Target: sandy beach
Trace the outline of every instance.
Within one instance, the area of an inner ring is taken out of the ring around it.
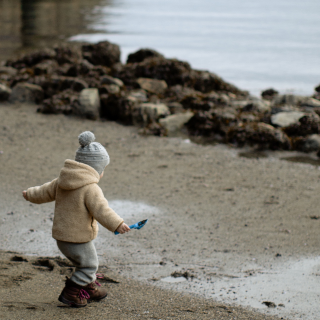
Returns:
[[[78,315],[82,319],[97,319],[106,314],[112,319],[272,319],[266,315],[287,319],[316,319],[319,310],[317,289],[319,278],[318,244],[319,240],[318,226],[320,222],[318,208],[319,172],[318,167],[305,164],[292,163],[271,158],[263,159],[246,159],[238,156],[239,150],[220,145],[198,145],[185,138],[148,137],[140,136],[135,127],[128,127],[107,121],[93,121],[60,115],[45,115],[36,113],[37,106],[2,104],[0,108],[1,127],[0,158],[1,165],[0,202],[1,296],[1,319],[66,319]],[[86,130],[92,130],[98,139],[108,150],[111,162],[99,184],[110,204],[129,224],[144,219],[150,219],[146,227],[117,237],[101,227],[96,243],[101,267],[107,276],[120,282],[119,284],[109,283],[110,297],[105,302],[90,306],[81,311],[65,308],[57,301],[66,273],[61,266],[50,272],[47,265],[32,264],[40,257],[56,257],[60,254],[51,235],[54,204],[34,205],[27,202],[21,196],[22,190],[55,179],[65,159],[73,159],[78,146],[77,135]],[[25,255],[27,262],[10,261],[11,257]],[[276,308],[267,308],[265,301],[273,302]]]

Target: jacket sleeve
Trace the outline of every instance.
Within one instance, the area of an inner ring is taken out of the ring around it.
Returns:
[[[27,189],[27,200],[33,203],[40,204],[54,201],[56,197],[57,182],[57,178],[52,181],[44,184],[42,186],[38,186],[30,188]]]
[[[88,190],[85,197],[85,204],[90,213],[101,225],[109,230],[109,231],[114,232],[124,221],[114,210],[110,208],[107,199],[105,198],[101,189],[97,184],[92,184]]]

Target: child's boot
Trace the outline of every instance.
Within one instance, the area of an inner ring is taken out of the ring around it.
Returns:
[[[85,288],[84,286],[85,291],[89,294],[90,298],[88,298],[88,302],[95,301],[99,301],[107,297],[107,291],[106,289],[101,287],[100,283],[98,281],[94,281],[86,286]]]
[[[69,279],[67,278],[65,285],[65,286],[58,299],[61,302],[76,308],[84,307],[87,305],[87,301],[90,297],[88,293],[85,289],[85,287],[80,286]]]

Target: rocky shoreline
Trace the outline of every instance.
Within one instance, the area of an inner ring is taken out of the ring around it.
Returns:
[[[265,90],[259,98],[252,96],[248,93],[226,82],[214,73],[192,69],[188,63],[174,59],[168,59],[154,50],[142,49],[129,55],[126,64],[120,63],[120,49],[118,45],[107,42],[101,42],[93,45],[66,46],[42,50],[27,54],[17,59],[3,62],[0,67],[0,102],[7,101],[11,103],[31,102],[39,105],[38,112],[49,114],[60,114],[73,115],[94,120],[100,118],[117,121],[127,125],[135,125],[141,127],[140,133],[163,136],[174,134],[186,128],[190,135],[205,137],[236,146],[249,145],[263,149],[295,150],[320,153],[320,85],[315,88],[315,94],[311,97],[298,96],[290,94],[281,95],[274,89]]]

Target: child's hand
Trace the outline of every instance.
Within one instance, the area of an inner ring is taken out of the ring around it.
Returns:
[[[26,201],[27,199],[27,191],[24,190],[22,193],[24,198],[25,198]]]
[[[131,230],[127,224],[123,223],[116,229],[118,230],[115,230],[121,234],[123,234],[130,231]]]

